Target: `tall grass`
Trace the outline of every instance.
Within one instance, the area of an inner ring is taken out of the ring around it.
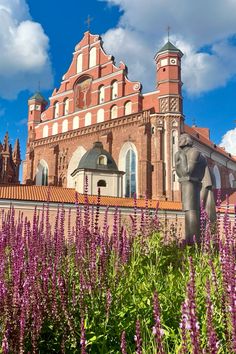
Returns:
[[[65,231],[65,211],[62,205],[58,210],[54,228],[50,222],[51,216],[47,205],[40,215],[35,209],[33,220],[27,220],[22,213],[16,216],[13,208],[8,212],[2,212],[0,232],[0,336],[2,353],[124,353],[150,354],[155,353],[236,353],[236,297],[235,260],[236,250],[235,225],[231,225],[227,213],[224,219],[224,237],[219,238],[219,229],[212,230],[206,217],[202,214],[202,246],[187,246],[176,238],[172,230],[172,237],[167,241],[163,234],[157,215],[150,217],[148,210],[139,211],[135,205],[129,230],[122,225],[120,212],[117,208],[113,215],[113,224],[110,228],[107,221],[108,209],[104,216],[100,212],[100,198],[94,209],[87,202],[83,208],[76,203],[76,219],[73,225],[70,212],[67,222],[68,227]]]

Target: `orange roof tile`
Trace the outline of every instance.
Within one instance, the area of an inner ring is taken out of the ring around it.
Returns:
[[[14,186],[0,186],[0,199],[8,200],[25,201],[31,201],[46,202],[48,199],[48,194],[50,203],[56,203],[75,204],[75,191],[74,189],[58,187],[50,186],[52,187],[40,186],[32,186],[20,185]],[[123,207],[131,208],[134,206],[134,202],[133,198],[121,198],[106,196],[101,196],[100,204],[104,206]],[[159,209],[164,210],[173,210],[178,211],[182,210],[182,204],[179,202],[159,201]],[[144,208],[146,203],[145,199],[137,199],[137,208]],[[93,195],[88,196],[89,204],[97,204],[97,195],[91,196]],[[148,207],[154,209],[155,209],[157,204],[157,200],[148,200]],[[85,196],[82,194],[78,194],[79,203],[83,204]]]

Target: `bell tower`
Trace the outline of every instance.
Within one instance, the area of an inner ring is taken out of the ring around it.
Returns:
[[[39,124],[41,120],[41,114],[45,111],[47,104],[47,102],[40,92],[36,92],[28,101],[28,137],[26,153],[26,159],[23,166],[23,179],[24,183],[28,184],[32,184],[33,182],[33,173],[34,155],[34,151],[32,145],[32,144],[35,139],[35,126]]]
[[[159,104],[160,112],[166,113],[169,112],[178,113],[182,114],[182,92],[181,69],[181,60],[183,53],[178,49],[169,41],[157,52],[155,57],[156,65],[156,74],[157,90],[159,90]]]
[[[163,152],[163,178],[164,194],[167,200],[175,200],[177,201],[181,199],[179,186],[175,168],[175,154],[178,149],[178,143],[181,132],[183,132],[183,122],[184,120],[182,102],[182,92],[181,69],[181,59],[184,54],[169,41],[157,52],[155,57],[156,65],[156,78],[158,94],[159,108],[158,119],[163,122],[162,128]]]
[[[39,124],[41,120],[41,116],[42,112],[46,109],[47,102],[41,94],[42,93],[36,92],[28,101],[28,109],[29,107],[28,114],[28,131],[33,130],[35,126],[35,125]]]

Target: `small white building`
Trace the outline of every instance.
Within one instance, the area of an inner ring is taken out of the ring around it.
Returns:
[[[88,188],[88,194],[95,195],[98,193],[98,188],[100,188],[100,195],[105,196],[122,197],[123,189],[123,176],[125,172],[119,171],[117,166],[113,158],[110,153],[103,149],[103,144],[100,142],[95,142],[92,149],[88,150],[81,159],[78,166],[76,170],[73,171],[71,175],[73,178],[76,191],[80,193],[85,193],[85,182],[87,176]]]

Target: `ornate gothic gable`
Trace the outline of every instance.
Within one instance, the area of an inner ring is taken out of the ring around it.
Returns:
[[[124,63],[120,62],[116,67],[113,57],[106,54],[102,46],[102,41],[100,37],[86,32],[80,43],[76,45],[71,64],[67,72],[63,75],[61,84],[59,88],[54,90],[50,99],[50,106],[41,114],[41,121],[45,122],[53,119],[67,116],[68,119],[72,120],[78,111],[82,111],[90,108],[91,110],[79,116],[79,126],[87,125],[85,117],[86,113],[90,113],[95,118],[88,121],[91,125],[104,120],[111,119],[104,112],[110,113],[113,105],[124,106],[127,100],[131,100],[133,104],[132,110],[126,110],[130,113],[135,113],[139,111],[141,100],[140,94],[142,85],[138,82],[131,82],[127,77],[127,69]],[[38,138],[43,137],[43,127],[35,132]],[[113,117],[124,115],[125,112],[113,112]],[[100,107],[105,111],[97,118],[97,112]],[[59,134],[60,128],[59,125],[52,135],[57,131]]]
[[[21,161],[20,154],[20,149],[19,140],[17,139],[14,146],[14,148],[12,151],[12,147],[9,141],[9,137],[7,132],[4,138],[3,144],[0,143],[0,183],[3,184],[15,184],[19,183],[19,169]]]

